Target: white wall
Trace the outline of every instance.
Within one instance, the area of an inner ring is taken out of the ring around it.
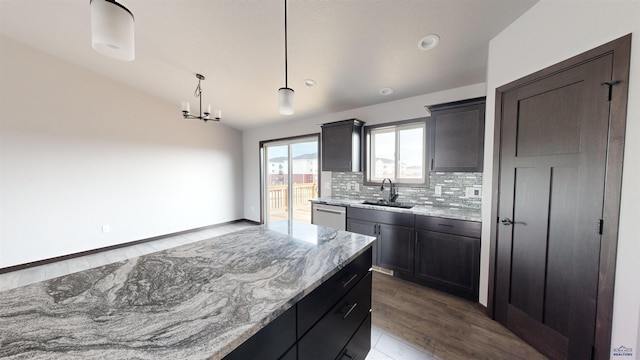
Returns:
[[[260,128],[249,130],[243,132],[244,193],[244,213],[245,218],[256,221],[260,221],[260,195],[259,142],[261,141],[314,133],[320,133],[320,124],[354,118],[360,119],[369,125],[423,117],[427,116],[424,106],[476,97],[485,96],[485,83],[468,86],[409,98],[381,104],[316,117],[285,122]],[[331,194],[324,186],[330,176],[331,172],[322,172],[322,178],[321,193],[323,197]]]
[[[179,105],[168,103],[6,38],[0,38],[0,268],[242,218],[242,158],[241,133],[222,124],[182,120]],[[102,233],[101,226],[110,225],[110,233]]]
[[[618,347],[623,345],[634,349],[634,358],[639,359],[640,283],[637,276],[640,272],[640,243],[637,233],[640,198],[640,189],[637,185],[640,174],[640,100],[640,1],[635,0],[617,1],[576,1],[542,0],[490,42],[487,87],[487,97],[484,187],[484,194],[490,194],[498,189],[491,189],[493,161],[493,141],[495,106],[495,89],[507,83],[630,33],[634,33],[633,38],[625,153],[617,261],[612,346]],[[487,304],[487,294],[489,249],[488,245],[490,216],[492,207],[491,196],[484,196],[483,201],[483,235],[481,259],[480,303]]]

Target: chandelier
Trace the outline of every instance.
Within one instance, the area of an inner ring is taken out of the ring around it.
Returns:
[[[204,76],[200,74],[196,74],[196,78],[198,79],[198,84],[193,95],[199,99],[199,111],[198,115],[192,115],[190,112],[190,103],[186,101],[182,101],[182,113],[184,119],[197,119],[205,121],[221,121],[221,111],[217,109],[213,117],[209,117],[211,114],[211,104],[207,105],[207,107],[203,112],[202,101],[202,94],[201,81],[205,80]]]

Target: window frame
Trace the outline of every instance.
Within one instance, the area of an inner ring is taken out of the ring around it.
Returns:
[[[423,165],[423,178],[412,181],[412,179],[397,179],[398,169],[398,165],[397,156],[394,156],[394,164],[396,176],[392,179],[394,185],[414,187],[429,187],[430,170],[428,166],[430,146],[430,128],[428,122],[429,117],[424,117],[394,122],[372,125],[364,127],[364,138],[362,153],[364,158],[363,165],[363,184],[369,186],[380,185],[382,179],[373,178],[371,173],[374,169],[371,163],[372,159],[374,140],[371,134],[386,129],[395,133],[395,154],[399,153],[399,133],[403,128],[422,127],[424,136],[422,145]]]

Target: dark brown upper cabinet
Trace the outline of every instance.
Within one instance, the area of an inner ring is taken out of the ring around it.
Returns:
[[[351,119],[324,124],[322,126],[322,171],[329,171],[358,172],[362,170],[361,165],[361,149],[362,133],[364,122],[357,119]]]
[[[431,117],[429,121],[430,135],[430,170],[445,172],[481,172],[483,167],[484,132],[485,114],[485,97],[429,106],[428,108],[431,113]]]

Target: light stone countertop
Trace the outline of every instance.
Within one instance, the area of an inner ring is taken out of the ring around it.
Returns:
[[[311,202],[322,204],[350,207],[364,208],[368,209],[388,211],[430,216],[470,221],[481,222],[481,214],[480,210],[463,208],[445,207],[422,205],[415,205],[410,209],[375,205],[363,204],[364,200],[329,198],[319,198],[315,199],[312,199]]]
[[[221,359],[370,247],[376,238],[312,225],[283,221],[252,228],[64,276],[0,293],[0,359]]]

